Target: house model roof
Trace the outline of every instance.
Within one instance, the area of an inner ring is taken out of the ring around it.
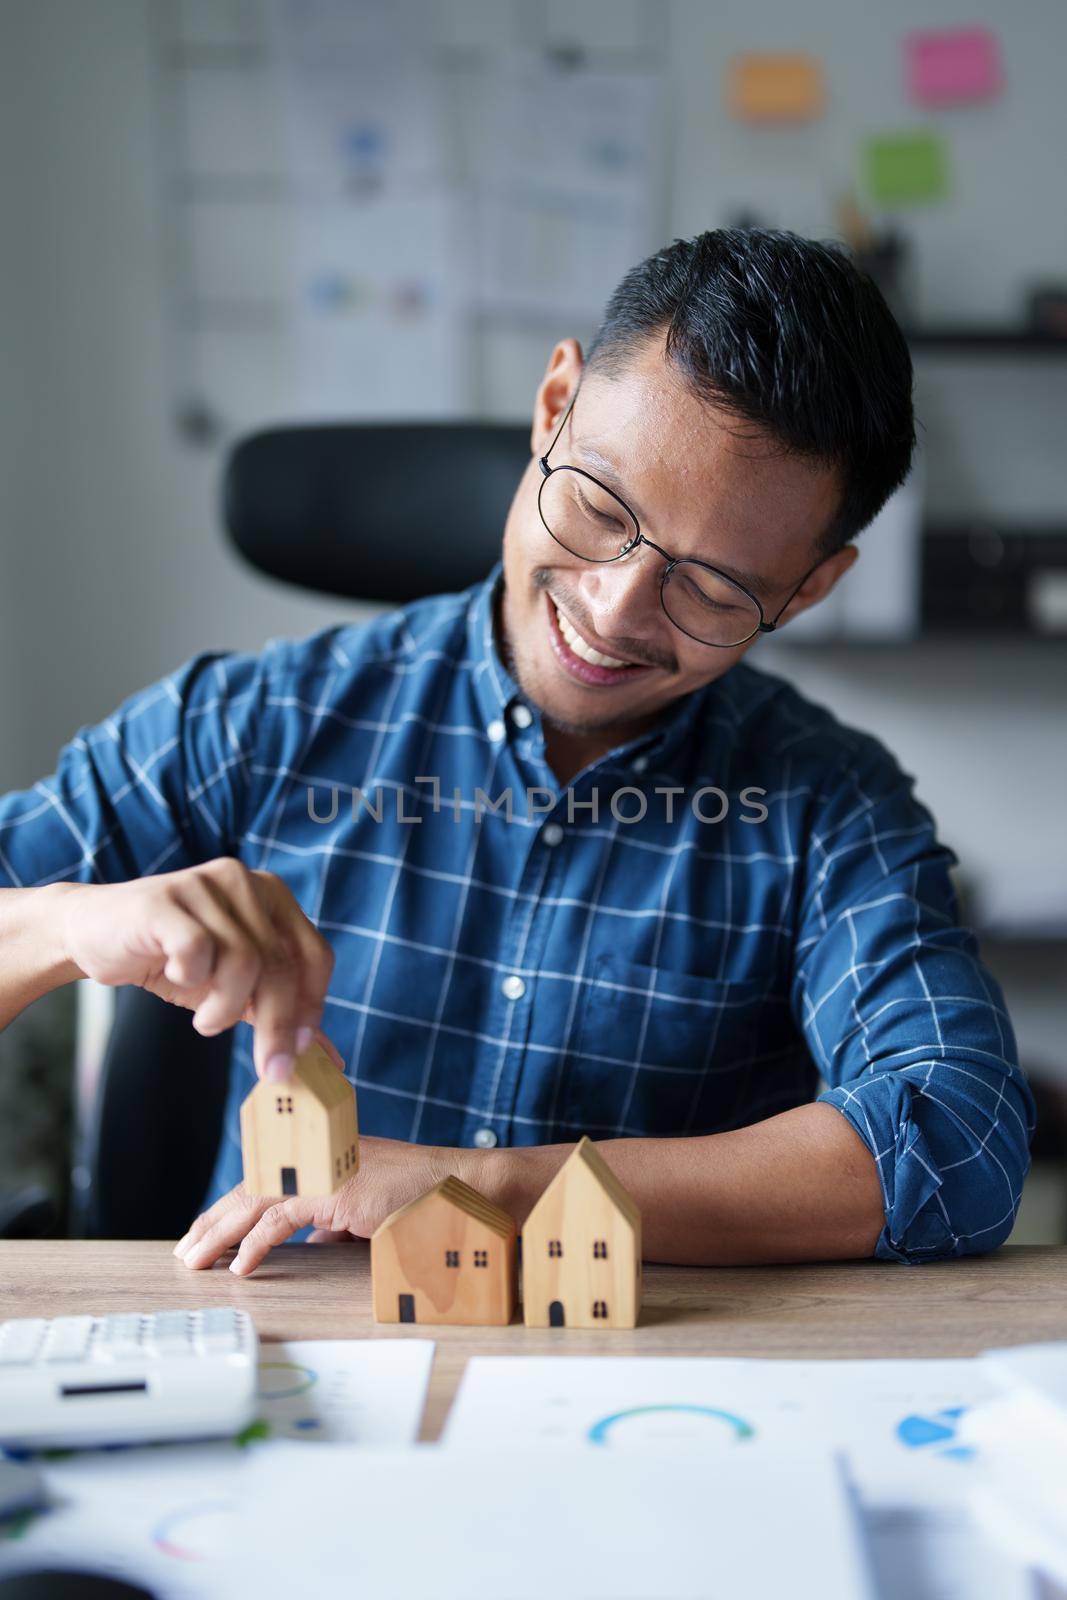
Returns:
[[[294,1074],[327,1108],[347,1101],[352,1097],[352,1085],[320,1046],[312,1045],[297,1061]]]
[[[320,1045],[313,1043],[296,1061],[292,1081],[297,1081],[312,1094],[324,1109],[329,1110],[351,1099],[353,1092],[352,1086]],[[288,1084],[262,1081],[258,1086],[266,1097],[287,1093]]]
[[[436,1186],[402,1206],[381,1223],[373,1237],[377,1237],[388,1231],[403,1218],[433,1197],[440,1197],[503,1238],[508,1238],[516,1232],[516,1223],[511,1215],[488,1200],[477,1191],[451,1174]]]
[[[565,1179],[576,1165],[581,1166],[593,1177],[611,1202],[629,1224],[636,1229],[640,1224],[640,1210],[589,1138],[584,1135],[570,1156],[540,1196],[527,1221],[527,1228],[541,1205]]]

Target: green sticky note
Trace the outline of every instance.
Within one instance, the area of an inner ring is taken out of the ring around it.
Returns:
[[[862,151],[861,168],[863,185],[871,201],[880,206],[903,206],[940,200],[949,193],[949,167],[947,145],[938,134],[923,130],[874,137],[865,140]]]

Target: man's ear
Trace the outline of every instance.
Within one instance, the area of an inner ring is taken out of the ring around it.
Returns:
[[[575,338],[567,338],[556,344],[536,393],[531,430],[531,450],[533,455],[539,457],[545,453],[580,379],[584,363],[581,345]]]
[[[818,565],[807,577],[778,620],[778,627],[784,626],[794,617],[816,605],[827,596],[858,559],[859,551],[855,544],[846,544]]]

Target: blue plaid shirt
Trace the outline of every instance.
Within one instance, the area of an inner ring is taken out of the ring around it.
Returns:
[[[260,654],[202,653],[66,745],[53,777],[0,800],[0,886],[127,880],[229,855],[282,877],[337,953],[323,1024],[347,1061],[364,1132],[441,1145],[525,1145],[592,1137],[707,1134],[752,1123],[818,1095],[850,1121],[878,1163],[886,1220],[877,1255],[910,1261],[993,1249],[1010,1232],[1026,1171],[1033,1110],[1001,993],[957,919],[948,852],[895,760],[875,739],[843,726],[780,679],[738,662],[721,678],[672,704],[652,732],[617,747],[561,790],[546,760],[540,717],[501,662],[492,633],[497,566],[483,585],[298,641],[272,640]],[[254,1081],[250,1027],[238,1025],[224,1132],[209,1201],[241,1178],[238,1107]]]

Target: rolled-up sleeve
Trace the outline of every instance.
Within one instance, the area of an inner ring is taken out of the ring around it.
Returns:
[[[237,851],[249,760],[264,694],[264,658],[248,654],[207,652],[193,657],[175,672],[129,698],[99,725],[82,727],[60,752],[55,773],[27,789],[0,796],[0,887],[34,887],[56,882],[117,882],[177,869]]]
[[[912,781],[875,740],[862,740],[818,800],[810,833],[792,987],[792,1009],[828,1088],[819,1097],[846,1117],[872,1153],[880,1178],[886,1218],[875,1255],[908,1263],[993,1250],[1012,1229],[1028,1167],[1035,1104],[1018,1064],[1016,1043],[1001,989],[979,958],[976,940],[960,925],[950,870],[957,858],[938,842],[932,817],[914,797]]]

